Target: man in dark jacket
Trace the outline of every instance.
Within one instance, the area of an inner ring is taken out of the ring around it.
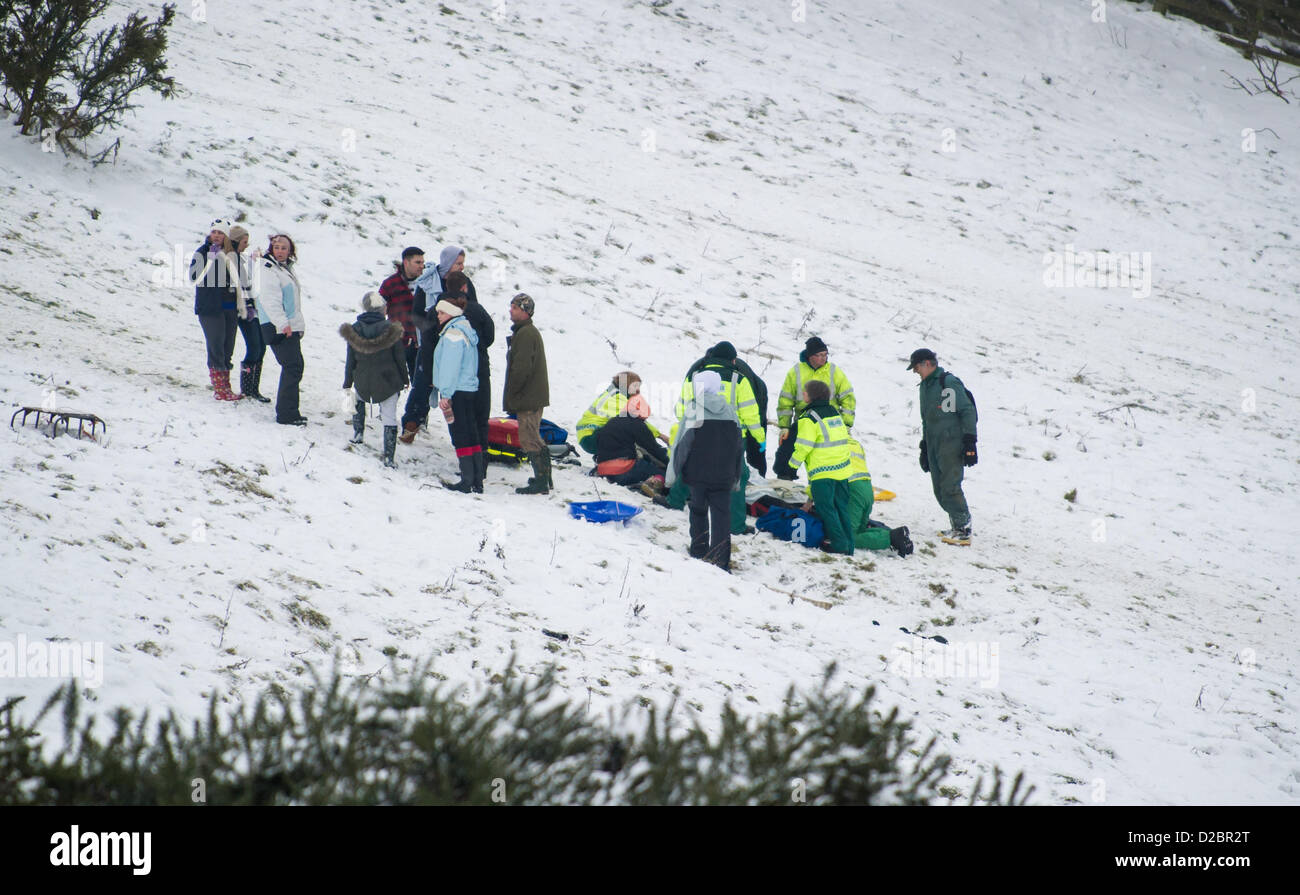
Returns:
[[[672,450],[668,476],[670,486],[679,476],[689,487],[690,555],[715,564],[730,572],[731,531],[730,504],[732,492],[739,487],[745,463],[741,426],[734,407],[721,393],[722,380],[715,370],[702,370],[693,376],[693,395],[683,415]]]
[[[422,314],[425,301],[424,291],[412,285],[421,277],[425,266],[423,249],[413,246],[403,249],[400,262],[395,262],[395,272],[384,280],[379,289],[379,294],[385,299],[387,318],[403,325],[404,358],[408,368],[408,379],[414,377],[419,345],[416,322],[413,316],[417,301]]]
[[[765,384],[744,361],[738,358],[735,347],[729,342],[723,341],[709,348],[705,356],[693,364],[688,371],[683,388],[683,400],[689,395],[692,378],[698,371],[709,370],[717,372],[722,382],[722,393],[732,404],[740,422],[748,464],[765,476],[767,468],[765,453],[767,393]],[[745,492],[748,481],[748,468],[742,468],[742,476],[739,488],[731,495],[731,530],[733,534],[753,533],[754,528],[747,525],[748,515]],[[673,508],[683,508],[687,499],[686,487],[681,484],[669,489],[667,504]]]
[[[765,431],[767,418],[768,394],[765,383],[744,360],[740,359],[733,344],[727,341],[722,341],[708,349],[704,357],[694,363],[688,370],[685,377],[688,381],[698,370],[711,369],[718,371],[725,385],[731,378],[733,372],[738,372],[743,379],[747,381],[757,408],[753,418],[757,420],[756,426],[748,426],[745,421],[747,414],[744,408],[738,408],[738,413],[745,436],[745,448],[748,464],[758,471],[761,477],[767,474],[767,463],[765,454],[766,440]]]
[[[922,422],[922,440],[920,444],[920,467],[930,474],[934,493],[941,507],[949,516],[951,529],[939,534],[946,543],[967,546],[971,544],[971,516],[962,488],[964,467],[977,464],[977,412],[963,383],[937,365],[937,355],[927,347],[913,352],[907,369],[919,375],[919,405]]]
[[[534,473],[527,486],[515,489],[520,494],[546,494],[552,489],[550,452],[540,435],[540,424],[544,408],[549,404],[549,381],[543,340],[532,319],[535,312],[535,301],[525,293],[518,293],[512,298],[509,311],[512,324],[512,335],[507,337],[507,363],[503,393],[503,409],[517,417],[520,444],[532,466]]]

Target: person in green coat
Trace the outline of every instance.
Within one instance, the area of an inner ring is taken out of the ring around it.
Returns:
[[[525,487],[515,489],[518,494],[546,494],[552,489],[550,452],[541,438],[539,429],[543,411],[549,403],[549,381],[543,340],[532,319],[535,312],[535,302],[528,294],[520,292],[512,298],[509,310],[513,334],[507,338],[508,351],[503,398],[503,409],[517,416],[520,445],[531,463],[534,473]]]
[[[939,535],[947,543],[968,546],[971,542],[971,515],[962,488],[964,467],[977,464],[977,420],[976,409],[960,379],[937,366],[937,355],[926,347],[911,353],[907,369],[919,375],[919,405],[922,422],[922,440],[919,444],[921,469],[930,474],[934,493],[941,507],[949,516],[951,528]]]

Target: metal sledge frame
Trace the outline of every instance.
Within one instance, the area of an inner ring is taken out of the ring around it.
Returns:
[[[10,426],[15,429],[17,425],[27,426],[30,414],[36,414],[32,427],[39,429],[44,423],[51,426],[50,437],[57,437],[61,423],[63,434],[70,434],[70,422],[75,419],[78,423],[78,440],[88,436],[92,441],[97,438],[96,428],[101,426],[105,434],[107,429],[107,423],[95,415],[71,410],[49,410],[44,408],[25,406],[15,411],[11,418]],[[21,413],[22,421],[16,421]],[[89,431],[85,428],[89,423]]]

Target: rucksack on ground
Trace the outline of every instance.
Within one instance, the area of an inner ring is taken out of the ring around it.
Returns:
[[[766,512],[756,519],[756,528],[760,531],[765,531],[782,540],[795,542],[811,548],[819,548],[825,538],[825,528],[821,520],[814,516],[801,510],[770,505]]]

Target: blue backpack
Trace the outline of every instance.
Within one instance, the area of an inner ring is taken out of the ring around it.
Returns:
[[[546,419],[542,419],[539,428],[539,433],[543,442],[549,445],[563,445],[567,442],[568,436],[568,430]]]
[[[814,516],[801,510],[772,506],[755,521],[758,530],[767,532],[784,541],[791,541],[813,548],[820,548],[825,536],[825,528],[821,520]]]

